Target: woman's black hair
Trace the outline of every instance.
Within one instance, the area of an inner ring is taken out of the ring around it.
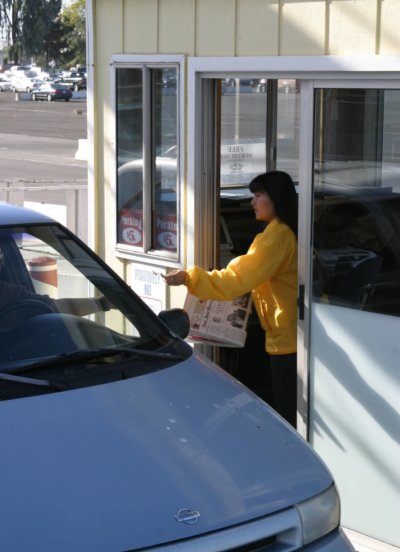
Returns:
[[[282,171],[270,171],[257,176],[249,183],[249,188],[252,193],[263,192],[267,193],[274,205],[275,212],[280,221],[288,225],[297,237],[298,219],[298,205],[297,194],[294,183],[290,175]]]

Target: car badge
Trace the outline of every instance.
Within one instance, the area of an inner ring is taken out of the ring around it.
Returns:
[[[182,508],[184,509],[180,509],[175,515],[175,519],[179,522],[182,522],[188,524],[196,524],[201,516],[200,512],[193,510]]]

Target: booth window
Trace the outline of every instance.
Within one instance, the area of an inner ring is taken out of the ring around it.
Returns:
[[[313,285],[314,301],[326,304],[400,317],[400,203],[398,139],[400,135],[399,90],[365,89],[317,89],[315,96],[315,113],[314,232]]]
[[[116,110],[117,210],[117,237],[118,249],[158,256],[176,257],[178,249],[177,213],[178,195],[178,67],[169,65],[161,67],[145,65],[132,67],[116,67]]]

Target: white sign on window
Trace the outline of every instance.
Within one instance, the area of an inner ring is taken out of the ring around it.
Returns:
[[[133,268],[133,275],[132,288],[151,309],[157,314],[165,308],[166,285],[162,277],[165,273],[165,269],[158,267],[154,267],[147,265],[138,265]]]
[[[251,178],[258,174],[265,172],[265,165],[266,147],[264,143],[238,143],[234,144],[227,144],[221,145],[221,186],[232,184],[248,183]]]

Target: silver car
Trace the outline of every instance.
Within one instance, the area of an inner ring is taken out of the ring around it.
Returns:
[[[129,550],[176,551],[267,551],[348,552],[354,550],[341,531],[339,498],[332,477],[310,446],[263,401],[217,366],[193,350],[184,340],[189,328],[186,313],[178,308],[154,314],[123,280],[66,228],[41,214],[0,203],[0,417],[2,445],[0,459],[0,530],[2,550],[12,550],[124,552]]]
[[[7,77],[0,75],[0,92],[9,91],[11,91],[11,82]]]

